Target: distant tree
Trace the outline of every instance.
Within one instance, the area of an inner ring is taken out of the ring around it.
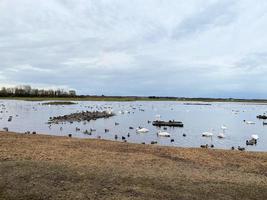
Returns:
[[[5,87],[2,87],[0,91],[0,96],[4,96],[2,97],[7,96],[7,91]]]
[[[38,95],[38,91],[39,93],[38,89],[31,89],[30,96],[37,97]]]
[[[69,96],[76,96],[76,91],[74,90],[69,90]]]
[[[11,88],[2,87],[0,90],[0,96],[3,97],[13,96],[16,97],[65,97],[72,96],[70,97],[76,96],[76,91],[74,90],[66,91],[62,89],[52,90],[54,89],[47,89],[49,90],[41,89],[34,89],[29,85],[21,85],[23,86],[18,86]]]

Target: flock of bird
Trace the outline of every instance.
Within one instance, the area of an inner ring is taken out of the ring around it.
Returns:
[[[130,138],[134,131],[130,131],[134,129],[136,134],[145,134],[151,131],[148,128],[139,126],[140,127],[129,126],[129,132],[123,135],[114,134],[114,139],[117,140],[121,139],[122,141],[127,142],[127,138]],[[126,108],[122,105],[117,105],[117,107],[122,108],[115,114],[122,115],[133,114],[136,112],[146,112],[142,104],[137,104],[135,105],[130,105]],[[106,104],[100,105],[95,104],[89,106],[79,105],[84,109],[95,111],[95,110],[100,111],[104,111],[113,112],[114,105],[110,104]],[[170,138],[171,143],[175,142],[174,138],[172,138],[172,134],[167,131],[167,127],[161,127],[155,134],[159,137],[163,137]],[[82,131],[82,128],[77,126],[75,129],[76,132],[81,132],[86,135],[93,135],[94,133],[97,138],[101,139],[101,135],[97,135],[97,131],[93,128],[89,128]],[[213,148],[215,144],[212,144],[212,138],[214,137],[214,133],[212,131],[208,131],[201,133],[202,138],[203,137],[211,138],[211,144],[200,145],[200,147],[205,148]],[[254,134],[246,141],[246,145],[256,145],[259,138],[259,135]],[[228,128],[224,125],[222,125],[221,128],[222,131],[217,134],[217,139],[222,139],[226,138],[226,131]],[[0,104],[0,120],[4,120],[1,114],[8,113],[7,108],[5,104]],[[255,122],[251,121],[244,120],[244,123],[248,124],[255,124]],[[12,115],[8,117],[7,121],[12,123],[13,117]],[[148,143],[153,144],[157,144],[159,141],[153,140]],[[105,128],[103,131],[106,133],[110,132],[110,128]],[[242,151],[246,148],[238,146],[237,149]],[[231,111],[235,114],[238,114],[240,112],[237,110]],[[54,127],[51,123],[48,126],[50,130]],[[114,126],[118,126],[121,124],[115,121]],[[156,114],[155,119],[159,119],[161,116]],[[34,106],[31,108],[35,111],[39,110]],[[59,130],[63,132],[63,126],[60,126]],[[90,122],[83,121],[83,126]],[[8,127],[3,127],[3,130],[8,131]],[[185,137],[187,136],[184,132],[181,136]],[[147,123],[150,124],[152,120],[147,120]],[[73,134],[68,134],[69,138],[73,136]],[[26,131],[25,133],[30,134],[30,131]],[[31,133],[36,134],[36,130]],[[235,147],[230,148],[235,150]],[[151,109],[154,109],[153,105]],[[142,144],[146,144],[143,141]],[[170,108],[172,110],[174,109]],[[15,116],[18,117],[18,115]]]

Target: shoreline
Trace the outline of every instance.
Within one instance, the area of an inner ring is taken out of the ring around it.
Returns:
[[[124,199],[165,199],[169,200],[180,199],[267,199],[267,153],[261,152],[246,152],[211,149],[170,147],[136,144],[94,139],[83,139],[46,135],[28,135],[16,133],[0,132],[0,199]]]
[[[149,101],[153,102],[162,101],[186,102],[201,103],[225,103],[223,102],[230,103],[248,103],[263,104],[263,105],[267,104],[267,99],[243,99],[221,98],[191,98],[169,97],[162,97],[154,98],[146,97],[116,96],[86,96],[82,97],[76,96],[78,97],[0,97],[0,100],[11,100],[32,101],[94,101],[121,102],[128,102],[145,101]]]
[[[229,149],[223,148],[215,148],[217,147],[212,148],[208,147],[209,148],[194,147],[190,147],[174,146],[155,144],[145,143],[145,144],[127,141],[127,142],[116,140],[106,139],[100,138],[102,139],[96,138],[92,138],[76,137],[72,135],[73,136],[69,137],[68,134],[64,135],[59,135],[51,133],[51,134],[46,133],[42,132],[38,132],[34,134],[30,133],[20,132],[8,131],[8,132],[0,130],[0,134],[5,134],[3,133],[9,134],[13,134],[18,135],[16,134],[23,135],[35,135],[47,137],[63,138],[67,138],[77,140],[83,140],[104,141],[114,143],[126,144],[135,145],[145,146],[150,145],[148,146],[153,146],[161,148],[161,147],[164,148],[183,149],[189,149],[187,150],[193,149],[198,150],[198,149],[219,151],[239,151],[236,146],[234,150],[232,150],[230,147]],[[249,150],[245,149],[245,150],[241,152],[261,153],[267,153],[266,151],[254,150]]]

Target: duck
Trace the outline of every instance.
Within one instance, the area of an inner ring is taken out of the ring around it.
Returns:
[[[238,146],[238,150],[243,151],[245,151],[245,148],[243,147]]]
[[[204,145],[200,145],[201,148],[208,148],[208,144]]]

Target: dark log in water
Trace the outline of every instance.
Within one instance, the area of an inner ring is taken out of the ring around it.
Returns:
[[[55,117],[50,117],[49,122],[47,123],[52,124],[56,124],[65,122],[69,122],[72,123],[76,121],[80,122],[81,121],[86,121],[95,120],[101,118],[108,118],[114,116],[114,113],[104,111],[102,112],[96,111],[92,112],[88,111],[83,112],[85,111],[82,112],[74,113],[67,115]]]
[[[155,126],[160,126],[158,127],[163,126],[168,126],[179,127],[183,127],[183,123],[179,121],[172,121],[174,120],[167,121],[163,121],[155,120],[157,121],[153,121],[152,125]]]

